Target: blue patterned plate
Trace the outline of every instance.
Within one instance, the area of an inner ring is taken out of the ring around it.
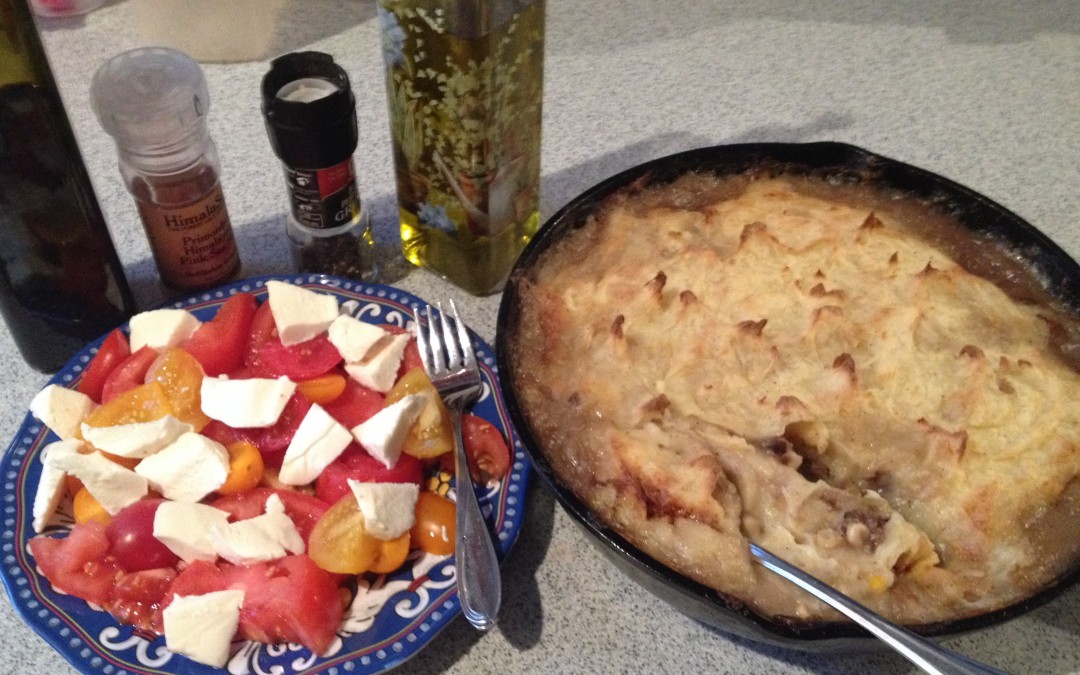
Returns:
[[[360,578],[360,588],[331,648],[321,656],[295,644],[266,645],[236,641],[233,654],[224,671],[197,663],[167,651],[163,637],[152,638],[116,622],[109,613],[53,589],[36,568],[26,542],[33,537],[32,504],[42,466],[39,456],[42,448],[57,438],[29,413],[0,462],[4,493],[0,575],[15,607],[24,620],[78,670],[97,675],[186,673],[273,673],[280,675],[322,672],[373,673],[395,668],[420,650],[460,612],[453,556],[434,556],[413,551],[404,568],[391,575],[365,575]],[[355,302],[353,315],[367,322],[405,327],[411,320],[412,309],[425,303],[400,289],[324,275],[262,276],[240,281],[166,305],[189,310],[202,320],[209,320],[226,299],[237,292],[251,292],[262,301],[266,298],[265,282],[274,278],[335,295],[341,303]],[[524,516],[524,503],[529,466],[523,449],[511,427],[497,381],[494,355],[489,347],[474,335],[486,390],[472,412],[492,422],[509,439],[513,457],[508,478],[478,496],[495,540],[497,554],[503,559],[519,534]],[[87,345],[50,382],[74,387],[104,338]],[[48,533],[54,535],[71,528],[71,513],[60,513],[62,525]]]

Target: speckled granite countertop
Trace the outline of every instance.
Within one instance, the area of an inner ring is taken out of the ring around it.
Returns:
[[[643,161],[693,147],[749,141],[844,141],[941,173],[1000,202],[1040,228],[1075,258],[1080,250],[1080,3],[1063,1],[966,3],[833,1],[810,3],[699,0],[548,1],[541,217],[545,218],[587,186]],[[639,588],[603,560],[540,484],[533,482],[524,532],[505,567],[504,603],[499,629],[481,637],[459,618],[405,667],[420,672],[754,672],[909,673],[905,661],[888,654],[820,656],[767,648],[729,637],[685,617]],[[438,300],[454,290],[425,271],[409,270],[397,253],[393,177],[374,0],[288,0],[271,53],[313,48],[333,54],[350,74],[357,98],[361,137],[356,159],[363,197],[370,203],[392,282],[424,298]],[[119,0],[78,20],[43,20],[40,25],[91,174],[140,308],[164,298],[135,209],[120,180],[112,141],[101,132],[88,106],[88,86],[93,71],[110,55],[140,45],[129,1]],[[269,148],[259,109],[258,83],[268,63],[205,64],[212,99],[211,128],[220,150],[226,197],[248,275],[287,271],[289,261],[283,232],[284,186],[278,162]],[[1015,672],[1063,673],[1080,671],[1080,589],[1002,627],[945,641],[953,648]],[[69,673],[71,666],[24,625],[7,601],[0,601],[0,673]],[[32,396],[48,379],[24,366],[5,329],[0,334],[0,437],[12,438]],[[493,341],[499,297],[464,298],[458,293],[466,320],[484,337]]]

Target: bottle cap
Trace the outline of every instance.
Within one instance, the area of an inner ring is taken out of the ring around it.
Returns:
[[[210,104],[208,89],[201,69],[197,62],[184,53],[170,48],[151,47],[131,50],[112,57],[96,71],[91,84],[91,105],[102,127],[121,147],[138,148],[168,146],[180,142],[205,123]]]
[[[335,165],[350,158],[357,146],[358,140],[355,100],[347,74],[327,53],[308,51],[287,54],[272,61],[271,69],[262,80],[262,109],[270,143],[276,155],[287,165],[294,168],[321,169]]]

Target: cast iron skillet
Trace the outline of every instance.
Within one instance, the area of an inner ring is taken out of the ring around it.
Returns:
[[[581,226],[607,197],[631,185],[644,187],[668,183],[688,172],[705,172],[723,176],[755,170],[822,176],[834,181],[858,183],[900,191],[934,206],[972,231],[995,239],[1026,262],[1059,300],[1080,313],[1080,267],[1052,241],[1020,217],[996,203],[946,178],[850,145],[824,142],[805,144],[760,143],[709,147],[684,152],[644,163],[597,184],[569,202],[546,222],[518,259],[503,294],[498,317],[496,347],[500,381],[512,420],[539,474],[571,517],[586,531],[599,550],[627,576],[680,611],[719,630],[758,642],[810,651],[841,651],[876,648],[879,643],[853,624],[771,620],[754,613],[740,601],[683,576],[662,565],[606,526],[560,481],[535,442],[514,390],[513,365],[509,357],[520,302],[517,286],[533,264],[563,235]],[[1080,578],[1080,566],[1035,596],[1008,607],[971,618],[916,627],[915,631],[928,636],[941,636],[972,631],[998,624],[1027,612],[1055,598]]]

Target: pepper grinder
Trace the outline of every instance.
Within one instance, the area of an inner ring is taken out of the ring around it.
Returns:
[[[329,273],[364,280],[374,280],[376,272],[369,214],[360,198],[352,160],[358,141],[355,101],[347,74],[327,53],[309,51],[290,53],[275,59],[262,82],[262,111],[271,146],[283,164],[289,199],[289,209],[286,215],[286,232],[291,244],[294,261],[301,272]]]

